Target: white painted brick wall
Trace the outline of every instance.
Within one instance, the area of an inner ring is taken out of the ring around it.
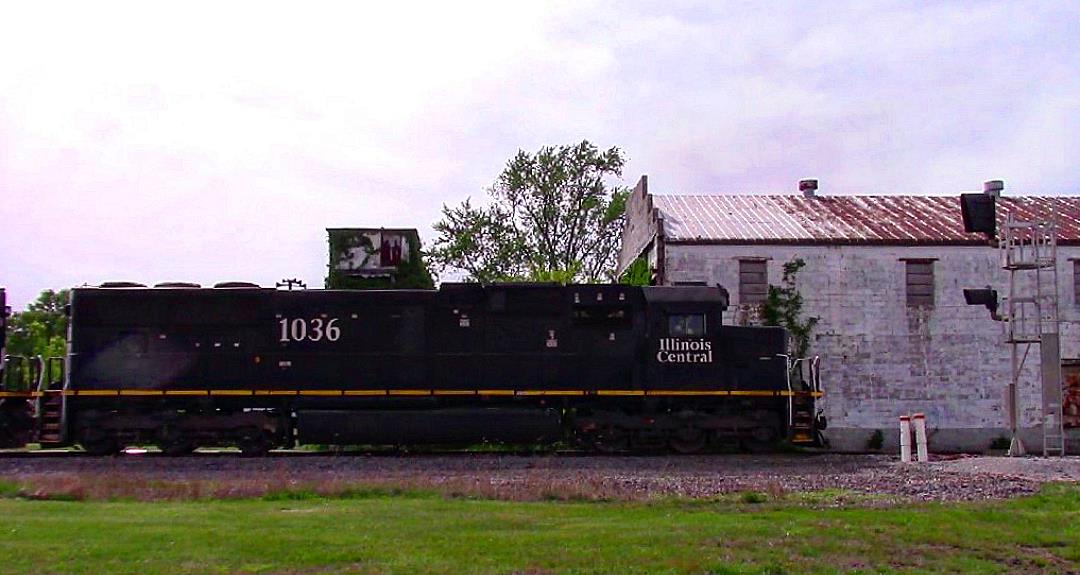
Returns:
[[[985,307],[965,305],[962,288],[991,285],[1006,297],[1008,273],[1000,268],[999,252],[989,247],[773,246],[698,246],[666,245],[666,282],[704,281],[726,287],[733,301],[725,320],[734,324],[747,319],[747,309],[738,302],[738,257],[767,257],[770,284],[780,284],[783,264],[799,256],[807,263],[798,276],[798,287],[805,300],[804,313],[821,317],[812,342],[811,353],[822,356],[823,380],[828,397],[822,402],[831,425],[841,428],[892,430],[900,413],[924,412],[934,428],[999,431],[1008,425],[1002,397],[1009,377],[1009,347],[1003,343],[1003,324],[991,320]],[[1080,248],[1059,248],[1059,286],[1063,358],[1080,358],[1080,308],[1074,298],[1072,258],[1080,257]],[[935,304],[931,309],[906,306],[905,262],[900,258],[935,258]],[[1021,390],[1022,426],[1035,426],[1040,420],[1037,347],[1032,348]]]

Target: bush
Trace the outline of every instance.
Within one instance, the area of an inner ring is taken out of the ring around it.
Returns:
[[[767,498],[765,494],[759,492],[753,491],[747,491],[742,494],[741,499],[743,503],[753,504],[757,504],[766,502]]]

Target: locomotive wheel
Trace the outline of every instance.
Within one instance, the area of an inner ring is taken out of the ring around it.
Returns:
[[[667,434],[653,430],[639,430],[632,436],[632,448],[634,452],[639,453],[659,454],[664,452],[668,449],[669,442]]]
[[[34,425],[34,421],[27,405],[18,403],[4,403],[4,400],[0,400],[0,448],[22,448],[30,441]]]
[[[184,433],[182,429],[173,424],[167,424],[161,431],[157,444],[160,450],[167,456],[178,456],[187,455],[193,452],[198,446],[194,439]]]
[[[628,449],[630,436],[626,431],[616,426],[609,425],[597,430],[594,436],[593,443],[594,448],[598,451],[605,454],[613,454],[624,451]]]
[[[181,456],[191,454],[198,447],[192,439],[181,436],[163,438],[158,441],[158,447],[166,456]]]
[[[266,455],[273,446],[272,442],[265,432],[261,429],[252,427],[243,429],[240,433],[237,443],[242,455],[246,457],[260,457]]]
[[[121,451],[121,447],[115,438],[105,436],[95,438],[84,438],[79,442],[83,449],[87,454],[95,456],[108,456],[117,454]]]
[[[752,429],[750,437],[745,438],[740,442],[743,450],[753,453],[764,453],[770,451],[774,446],[779,433],[772,427],[763,426]]]
[[[704,449],[707,443],[707,435],[704,430],[694,427],[684,427],[674,432],[669,439],[669,444],[672,449],[678,453],[687,455],[699,453]]]

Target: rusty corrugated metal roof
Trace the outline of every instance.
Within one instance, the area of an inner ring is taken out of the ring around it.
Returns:
[[[665,240],[671,243],[732,243],[934,245],[951,244],[985,245],[986,241],[981,235],[964,233],[958,196],[836,196],[766,195],[652,195],[664,221]],[[1023,197],[1002,197],[998,199],[999,226],[1010,211],[1023,220],[1043,218],[1050,213],[1056,213],[1059,225],[1059,243],[1080,245],[1080,196],[1044,197]]]

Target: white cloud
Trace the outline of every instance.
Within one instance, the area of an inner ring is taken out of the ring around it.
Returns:
[[[1023,193],[1074,193],[1080,104],[1078,9],[1069,3],[856,3],[852,4],[628,3],[186,3],[166,6],[134,3],[12,3],[0,11],[0,278],[20,306],[42,288],[105,280],[248,279],[267,283],[292,274],[321,284],[325,254],[323,227],[351,225],[416,226],[426,235],[442,204],[480,196],[515,150],[589,139],[602,146],[618,145],[628,152],[627,183],[648,172],[657,191],[784,191],[800,177],[819,176],[827,193],[951,192],[996,176]]]

